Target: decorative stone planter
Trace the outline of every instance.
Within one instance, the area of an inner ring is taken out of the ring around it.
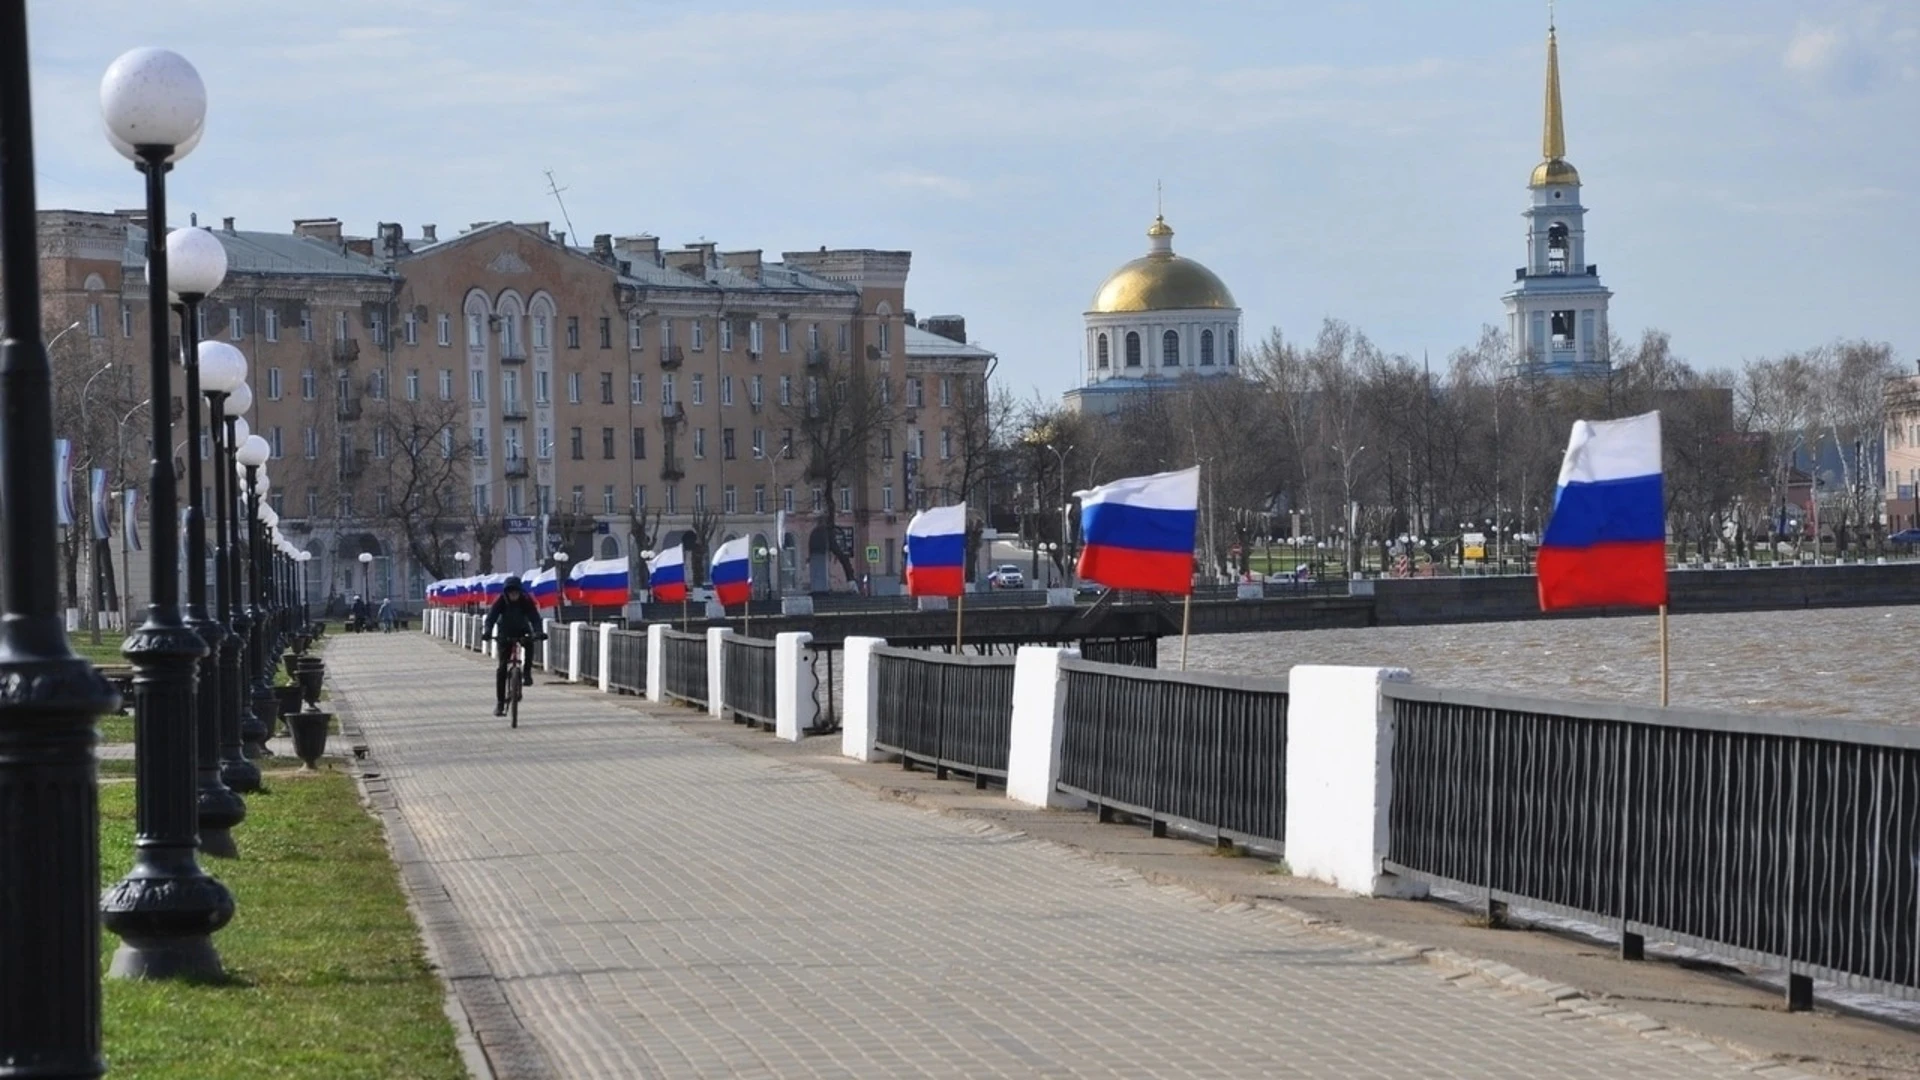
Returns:
[[[302,690],[303,699],[312,706],[317,707],[324,677],[324,664],[316,660],[299,665],[295,677]]]
[[[316,768],[316,762],[325,752],[332,713],[323,711],[304,711],[286,715],[292,735],[295,753],[310,771]]]
[[[273,687],[278,705],[278,716],[283,717],[292,716],[301,710],[305,689],[296,682]],[[273,737],[274,732],[269,729],[268,738]]]

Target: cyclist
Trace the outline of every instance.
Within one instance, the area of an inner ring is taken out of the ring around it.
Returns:
[[[524,684],[531,684],[530,657],[526,655],[525,645],[532,641],[545,639],[544,624],[538,608],[518,576],[511,576],[504,584],[501,596],[489,607],[483,629],[483,641],[495,638],[497,625],[500,644],[496,677],[496,716],[505,716],[507,707],[507,678],[513,643],[519,642],[523,647]]]

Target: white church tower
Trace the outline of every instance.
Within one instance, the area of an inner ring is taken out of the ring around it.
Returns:
[[[1504,296],[1512,354],[1508,374],[1525,377],[1556,377],[1605,376],[1610,368],[1606,348],[1610,291],[1601,284],[1597,265],[1588,260],[1579,174],[1565,158],[1565,141],[1558,68],[1556,32],[1550,24],[1547,48],[1547,72],[1542,161],[1533,171],[1529,185],[1532,203],[1523,215],[1527,222],[1527,265],[1516,270],[1514,288]]]

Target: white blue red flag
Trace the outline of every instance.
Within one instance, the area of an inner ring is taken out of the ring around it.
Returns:
[[[574,566],[570,575],[570,583],[565,586],[568,598],[571,602],[597,606],[624,607],[630,598],[629,565],[625,558],[582,560]]]
[[[710,568],[710,578],[717,598],[722,605],[729,607],[747,603],[751,593],[750,541],[743,537],[724,542],[715,551]]]
[[[909,522],[906,539],[906,573],[908,594],[914,596],[956,597],[963,593],[966,538],[966,505],[961,504],[928,508],[917,512]]]
[[[1654,412],[1615,421],[1575,421],[1562,467],[1554,510],[1541,539],[1537,562],[1538,586],[1542,610],[1592,606],[1660,607],[1668,600],[1660,415]]]
[[[1078,494],[1082,502],[1081,523],[1083,547],[1077,564],[1080,578],[1115,588],[1183,595],[1191,594],[1198,512],[1199,468],[1121,479]]]
[[[654,601],[670,603],[686,601],[687,595],[683,546],[678,545],[658,553],[648,563],[648,586]]]
[[[549,610],[559,606],[560,596],[558,585],[558,576],[554,568],[550,567],[530,574],[525,579],[526,590],[540,610]]]

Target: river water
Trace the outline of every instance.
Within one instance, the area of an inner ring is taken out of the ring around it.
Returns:
[[[1419,683],[1567,698],[1626,700],[1652,705],[1658,702],[1658,632],[1656,616],[1194,636],[1190,641],[1189,670],[1281,675],[1298,663],[1405,667]],[[1672,616],[1670,620],[1671,702],[1674,706],[1920,724],[1920,654],[1920,606]],[[1162,639],[1159,662],[1164,669],[1179,667],[1180,639]]]

